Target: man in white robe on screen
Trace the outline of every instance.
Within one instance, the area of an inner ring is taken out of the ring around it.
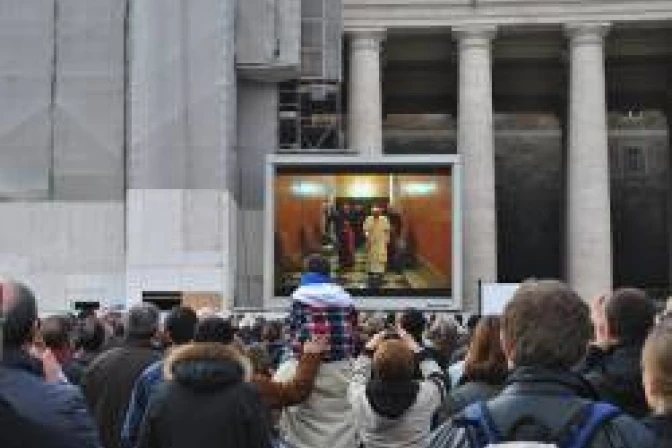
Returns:
[[[366,238],[368,272],[370,276],[373,285],[378,286],[382,283],[382,279],[386,269],[388,255],[387,250],[390,237],[390,224],[388,218],[382,214],[381,208],[374,206],[372,209],[372,214],[366,218],[363,224],[363,228]]]

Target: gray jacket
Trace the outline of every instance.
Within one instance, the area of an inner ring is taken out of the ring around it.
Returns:
[[[442,410],[442,415],[450,417],[460,412],[469,405],[479,401],[487,401],[495,396],[501,391],[502,387],[488,384],[483,382],[474,382],[465,383],[450,391]]]
[[[402,409],[397,409],[395,416],[387,415],[381,415],[381,409],[377,410],[372,401],[371,389],[368,389],[371,373],[371,358],[364,356],[360,356],[355,363],[354,374],[348,389],[348,399],[351,403],[355,420],[360,438],[366,448],[422,448],[427,446],[430,438],[430,429],[432,418],[442,403],[445,392],[441,378],[441,369],[433,359],[425,359],[419,364],[424,380],[416,382],[415,393]]]
[[[590,387],[580,376],[567,372],[561,372],[530,368],[521,368],[512,373],[507,381],[507,385],[501,394],[486,403],[495,423],[501,432],[506,434],[511,427],[524,416],[533,416],[536,421],[540,422],[553,431],[560,430],[567,420],[567,411],[582,403],[590,403],[595,394]],[[624,413],[605,423],[596,433],[588,448],[653,448],[655,444],[654,436],[645,426]],[[437,430],[430,444],[430,448],[477,448],[473,441],[473,429],[459,425],[459,416]]]

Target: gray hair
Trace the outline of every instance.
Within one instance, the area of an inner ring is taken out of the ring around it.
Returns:
[[[125,324],[127,335],[134,338],[141,338],[149,339],[157,332],[159,325],[159,310],[155,305],[148,303],[143,303],[130,308],[127,315]]]
[[[426,335],[427,339],[436,342],[442,341],[448,343],[455,343],[460,334],[460,328],[453,316],[439,315],[432,324],[428,330]]]

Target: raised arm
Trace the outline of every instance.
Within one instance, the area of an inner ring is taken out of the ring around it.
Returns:
[[[303,349],[303,353],[297,367],[296,373],[293,379],[287,382],[276,381],[264,375],[255,375],[251,381],[258,389],[261,396],[271,408],[281,408],[298,404],[306,400],[312,391],[315,379],[319,370],[320,365],[323,352],[328,348],[324,338],[317,338],[304,344]]]

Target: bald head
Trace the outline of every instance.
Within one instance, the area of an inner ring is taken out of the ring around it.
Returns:
[[[32,341],[35,325],[38,319],[37,306],[35,297],[32,291],[24,284],[11,281],[0,283],[0,306],[5,322],[3,328],[3,337],[5,346],[9,348],[18,348]]]

